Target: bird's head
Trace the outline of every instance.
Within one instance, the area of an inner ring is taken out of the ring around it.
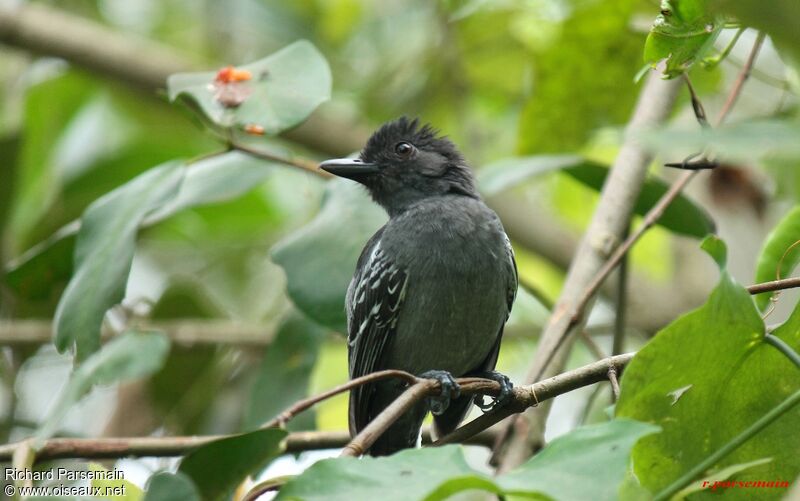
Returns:
[[[366,187],[374,200],[382,206],[391,214],[399,213],[422,199],[450,194],[478,198],[471,171],[453,143],[446,138],[437,136],[437,132],[429,125],[420,126],[418,121],[402,117],[380,127],[370,138],[358,159],[336,159],[323,162],[320,167],[329,173],[357,181]]]

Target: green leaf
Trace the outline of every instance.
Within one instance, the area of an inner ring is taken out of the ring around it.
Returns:
[[[800,19],[800,3],[795,0],[771,0],[768,8],[764,8],[765,4],[759,0],[715,0],[714,5],[722,12],[733,15],[746,25],[764,31],[771,37],[777,46],[791,54],[795,62],[800,62],[800,41],[797,36],[798,26],[798,19]]]
[[[636,131],[635,136],[641,143],[652,151],[669,157],[674,156],[675,150],[698,151],[708,149],[723,161],[760,163],[765,160],[784,161],[796,161],[800,160],[800,123],[793,120],[756,120],[723,125],[716,128],[703,128],[679,126],[669,126],[660,129]]]
[[[513,158],[499,161],[484,168],[478,173],[478,185],[484,195],[491,196],[536,176],[557,170],[561,171],[588,187],[598,191],[602,189],[609,169],[605,166],[576,155],[542,155],[536,156]],[[685,196],[679,195],[666,210],[657,224],[679,234],[701,238],[714,231],[715,225],[708,213]],[[657,178],[647,178],[634,208],[636,214],[643,216],[652,208],[669,188],[667,184]]]
[[[81,227],[76,241],[74,255],[74,274],[61,298],[54,317],[55,345],[60,352],[75,343],[77,360],[83,360],[100,347],[100,331],[106,311],[122,300],[134,253],[137,229],[142,219],[176,193],[184,173],[176,161],[148,170],[129,183],[111,192],[94,202],[81,217]]]
[[[655,68],[660,61],[666,59],[666,66],[663,73],[668,78],[673,78],[685,72],[696,60],[701,59],[710,48],[724,26],[724,21],[709,10],[707,0],[662,0],[659,13],[652,27],[645,43],[644,60]]]
[[[181,97],[193,109],[197,109],[214,125],[225,128],[261,125],[268,135],[275,135],[300,123],[311,114],[318,105],[329,99],[331,90],[331,76],[329,67],[324,57],[312,44],[306,41],[298,41],[263,59],[239,68],[250,72],[252,79],[243,82],[227,84],[227,91],[239,94],[243,100],[239,106],[226,106],[221,103],[218,90],[214,89],[217,72],[171,74],[167,83],[169,97],[172,102]]]
[[[701,244],[701,248],[709,254],[715,261],[718,265],[720,269],[725,269],[727,261],[727,246],[720,238],[715,235],[710,235],[705,238]]]
[[[344,457],[319,461],[290,481],[280,490],[276,500],[333,501],[349,501],[355,499],[379,499],[383,501],[410,501],[419,500],[434,501],[446,498],[457,492],[469,489],[477,489],[500,493],[492,479],[477,472],[466,464],[462,446],[448,445],[442,447],[404,450],[387,457],[365,457],[360,459]]]
[[[505,190],[527,181],[534,177],[557,170],[566,169],[582,165],[594,164],[579,155],[564,154],[560,155],[543,155],[509,158],[494,162],[480,169],[477,173],[476,180],[481,193],[486,196],[494,196]]]
[[[620,398],[616,406],[616,415],[653,423],[662,427],[662,434],[644,438],[634,447],[633,462],[636,475],[644,486],[653,492],[663,489],[800,388],[800,371],[781,353],[764,341],[764,324],[747,291],[733,280],[727,271],[722,271],[720,282],[702,307],[681,317],[657,334],[633,359],[623,374]],[[780,418],[717,464],[718,469],[769,457],[774,461],[735,474],[734,479],[740,481],[795,478],[800,470],[800,435],[796,434],[798,411],[794,410]],[[797,308],[788,322],[776,330],[775,334],[795,349],[800,348],[800,308]],[[725,494],[732,499],[744,499],[753,494],[745,489],[731,489]],[[772,498],[783,494],[763,490],[757,495]]]
[[[113,501],[138,501],[142,499],[144,494],[140,488],[131,482],[124,479],[109,479],[93,478],[91,481],[91,486],[99,489],[103,499],[107,499]],[[100,473],[112,473],[101,465],[96,463],[90,463],[88,466],[89,471]]]
[[[61,394],[36,434],[37,440],[45,440],[55,432],[69,409],[95,385],[107,385],[121,381],[145,377],[159,370],[163,365],[169,349],[169,340],[161,333],[151,333],[128,332],[111,340],[99,351],[88,357],[85,362],[75,369]]]
[[[161,472],[152,476],[149,480],[145,496],[143,501],[200,501],[201,497],[195,485],[189,477],[179,472],[175,473]]]
[[[286,431],[272,428],[259,430],[214,441],[191,452],[181,461],[178,471],[191,479],[201,493],[204,500],[218,500],[228,494],[249,475],[256,473],[284,451],[284,447],[282,442],[287,435]]]
[[[510,473],[492,478],[472,469],[466,462],[462,446],[450,445],[441,447],[405,450],[388,457],[340,458],[324,460],[314,464],[301,475],[288,482],[281,490],[277,499],[329,500],[380,499],[384,501],[417,500],[435,501],[448,498],[456,493],[472,489],[482,490],[504,495],[539,496],[545,495],[558,499],[616,499],[618,491],[628,469],[631,447],[641,437],[658,431],[658,427],[629,420],[615,420],[604,424],[580,428],[555,440],[534,458]]]
[[[626,419],[617,419],[606,423],[582,427],[552,441],[545,449],[515,470],[499,477],[497,482],[507,494],[544,494],[554,499],[573,499],[616,500],[630,463],[630,451],[639,438],[659,432],[657,426]]]
[[[179,190],[176,196],[165,203],[143,221],[139,228],[153,225],[185,209],[229,200],[240,196],[264,181],[278,164],[234,151],[213,156],[188,164]],[[46,240],[31,248],[8,268],[8,281],[18,291],[29,291],[36,287],[36,283],[46,283],[71,272],[71,262],[64,263],[61,257],[67,253],[71,255],[75,237],[81,227],[78,220],[63,227]]]
[[[251,429],[261,425],[295,402],[307,396],[310,377],[318,355],[320,344],[324,338],[325,330],[297,313],[290,313],[281,325],[275,338],[268,347],[251,394],[246,416],[246,427]],[[306,429],[313,428],[314,421],[312,412],[308,411],[289,422],[289,429]]]
[[[789,277],[800,261],[800,244],[795,245],[800,239],[800,206],[796,206],[774,228],[767,237],[758,259],[755,276],[756,283],[765,282]],[[772,293],[766,292],[755,296],[756,303],[762,311],[768,304]]]
[[[386,214],[372,202],[360,186],[351,181],[335,179],[328,183],[322,208],[313,220],[275,245],[272,250],[272,260],[282,267],[286,273],[288,294],[296,306],[314,321],[339,332],[346,332],[344,305],[345,292],[352,277],[359,254],[370,237],[386,220]]]

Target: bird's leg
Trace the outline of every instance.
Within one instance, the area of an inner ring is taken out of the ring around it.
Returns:
[[[428,401],[430,409],[433,414],[438,416],[445,412],[449,405],[451,400],[459,397],[461,392],[460,387],[453,377],[449,372],[440,370],[430,370],[419,375],[420,378],[433,379],[439,382],[441,386],[441,391],[440,395],[433,397],[429,397]]]
[[[478,377],[495,381],[500,385],[500,392],[498,396],[493,398],[492,403],[485,404],[483,400],[483,396],[478,396],[474,403],[484,412],[488,412],[496,408],[507,404],[513,395],[513,384],[507,376],[497,371],[492,370],[490,371],[482,371],[474,374],[470,374],[470,376]]]

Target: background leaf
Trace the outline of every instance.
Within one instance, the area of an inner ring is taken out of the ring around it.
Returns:
[[[81,220],[81,228],[75,244],[73,276],[62,296],[54,317],[55,345],[62,352],[75,342],[77,359],[81,361],[100,347],[100,330],[106,311],[122,300],[128,275],[133,257],[137,230],[142,219],[176,193],[183,176],[183,171],[178,162],[172,162],[152,169],[93,203],[87,210]]]
[[[292,312],[282,323],[274,339],[268,346],[251,393],[246,419],[245,427],[251,429],[261,425],[295,402],[307,396],[310,377],[326,331],[296,312]],[[288,423],[289,430],[314,429],[314,414],[312,410],[308,410]]]
[[[218,500],[228,494],[249,475],[256,473],[273,459],[280,455],[283,450],[282,442],[286,435],[286,431],[272,428],[259,430],[214,441],[191,452],[181,461],[178,471],[190,478],[197,487],[204,500]]]
[[[144,493],[140,488],[131,482],[124,479],[114,480],[93,478],[90,486],[99,488],[101,493],[116,492],[124,492],[124,495],[113,496],[105,495],[102,497],[111,501],[140,501],[143,497]],[[110,471],[98,463],[90,463],[88,466],[89,471],[96,472],[108,472]]]
[[[169,340],[161,333],[152,333],[128,332],[111,340],[100,350],[93,354],[75,369],[65,387],[58,397],[49,414],[40,427],[36,434],[38,440],[49,438],[57,429],[70,407],[88,392],[95,385],[105,385],[126,380],[144,377],[153,373],[161,368],[169,350]]]
[[[777,224],[767,237],[756,264],[755,282],[759,283],[789,277],[800,262],[800,243],[790,250],[791,246],[800,240],[800,206],[796,206]],[[762,311],[768,304],[772,293],[767,292],[754,296],[757,304]]]
[[[164,472],[160,472],[155,474],[149,479],[144,501],[201,501],[201,496],[196,487],[189,477],[179,472],[174,473]]]
[[[272,260],[284,269],[287,277],[287,291],[294,304],[304,313],[317,322],[339,332],[346,332],[346,321],[344,307],[345,292],[352,277],[359,254],[370,237],[387,219],[383,210],[371,201],[361,187],[352,181],[335,179],[328,183],[322,208],[314,220],[276,244],[272,250]]]
[[[223,106],[210,88],[216,77],[216,72],[193,73],[181,73],[170,76],[167,84],[170,101],[181,98],[189,101],[192,106],[200,109],[207,119],[216,125],[226,128],[235,126],[260,125],[268,135],[275,135],[300,123],[320,104],[329,99],[331,90],[331,74],[326,60],[312,44],[306,41],[298,41],[284,48],[268,57],[239,68],[251,72],[252,80],[237,84],[247,96],[240,106],[233,108]]]
[[[544,155],[507,159],[491,164],[478,172],[478,185],[484,195],[493,196],[504,190],[528,180],[533,177],[557,170],[566,174],[587,186],[599,192],[603,187],[609,168],[576,155]],[[684,195],[678,195],[659,220],[657,224],[679,234],[701,238],[714,231],[715,225],[709,214]],[[667,184],[659,179],[650,177],[645,182],[634,209],[637,215],[644,216],[658,201],[668,188]]]

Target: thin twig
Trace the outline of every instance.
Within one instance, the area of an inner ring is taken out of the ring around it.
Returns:
[[[750,75],[756,59],[766,37],[765,33],[759,32],[748,57],[744,65],[738,75],[730,92],[717,117],[717,126],[719,126],[726,118],[739,97],[744,84]]]
[[[612,345],[612,355],[620,354],[624,351],[626,324],[626,313],[628,285],[628,277],[630,257],[626,254],[621,260],[618,273],[616,300],[616,312],[614,324],[614,333]],[[624,233],[624,238],[629,237],[629,229]]]
[[[423,380],[409,388],[404,392],[389,405],[345,446],[340,455],[357,457],[363,455],[386,430],[415,405],[424,398],[432,394],[433,390],[440,384],[434,380]]]
[[[761,283],[752,285],[747,287],[747,291],[751,294],[757,294],[766,292],[770,292],[800,287],[800,277],[793,277],[784,279]]]
[[[269,428],[282,426],[298,414],[318,403],[334,396],[366,384],[393,378],[404,380],[407,384],[413,385],[421,380],[407,372],[398,370],[385,370],[372,373],[356,378],[317,395],[307,398],[295,403],[271,420],[263,424],[260,428]]]
[[[252,147],[232,140],[229,144],[231,149],[239,151],[260,159],[281,163],[301,169],[326,179],[334,177],[330,174],[320,169],[318,163],[311,160],[299,157],[286,157]]]
[[[619,399],[620,391],[620,387],[617,375],[617,370],[613,365],[608,368],[607,376],[610,383],[611,384],[613,400],[615,402]]]

